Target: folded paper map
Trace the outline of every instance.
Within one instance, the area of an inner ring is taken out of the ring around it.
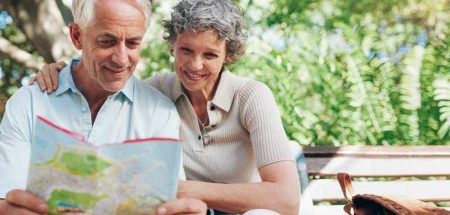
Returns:
[[[152,214],[157,205],[176,197],[176,189],[180,164],[181,146],[176,140],[159,138],[155,138],[127,141],[120,143],[95,146],[84,141],[84,137],[53,124],[42,117],[38,117],[35,128],[33,141],[31,149],[31,156],[27,190],[36,194],[48,202],[52,214]]]

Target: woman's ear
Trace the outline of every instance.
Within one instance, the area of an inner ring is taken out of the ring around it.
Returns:
[[[169,50],[171,55],[174,56],[174,48],[173,43],[169,43]]]
[[[230,47],[229,42],[225,41],[225,46],[223,50],[223,52],[224,52],[222,56],[224,57],[223,60],[223,64],[224,66],[228,65],[231,60],[230,57],[229,53]],[[218,40],[224,40],[222,39],[218,38],[220,39]]]
[[[78,50],[82,50],[82,39],[81,35],[82,35],[81,29],[78,24],[72,23],[68,25],[70,26],[69,27],[70,35],[71,39],[74,45]]]
[[[225,54],[224,63],[223,63],[225,66],[230,64],[232,61],[231,57],[230,57],[228,49],[228,45],[227,45],[225,50]]]

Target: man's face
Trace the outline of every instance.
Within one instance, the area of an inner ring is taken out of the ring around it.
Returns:
[[[145,32],[145,22],[144,15],[137,4],[130,1],[123,1],[115,0],[113,1],[97,1],[95,8],[95,13],[93,21],[85,28],[81,32],[82,58],[81,63],[89,75],[90,83],[100,85],[103,89],[109,92],[116,92],[121,90],[133,72],[139,59],[142,38]]]

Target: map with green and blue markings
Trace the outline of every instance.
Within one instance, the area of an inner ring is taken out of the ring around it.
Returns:
[[[48,202],[51,214],[153,214],[157,205],[176,197],[176,186],[180,166],[181,152],[181,144],[175,140],[155,138],[133,141],[126,143],[110,144],[97,147],[83,141],[80,135],[76,135],[65,129],[61,128],[42,118],[38,118],[35,128],[34,137],[31,149],[31,156],[27,190],[36,194]]]

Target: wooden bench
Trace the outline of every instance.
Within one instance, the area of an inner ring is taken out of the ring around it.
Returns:
[[[345,201],[335,176],[339,172],[347,172],[352,178],[356,193],[389,194],[394,194],[407,196],[429,202],[439,203],[450,202],[450,145],[448,146],[354,146],[332,147],[303,147],[303,154],[298,154],[297,161],[302,187],[302,214],[315,214],[319,215],[326,214],[339,215],[344,213],[342,207]]]

